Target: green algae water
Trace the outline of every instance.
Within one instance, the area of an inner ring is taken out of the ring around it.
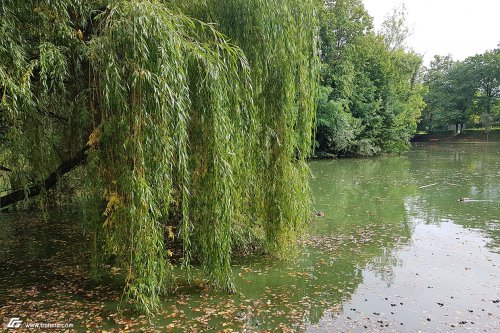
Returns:
[[[126,304],[121,304],[122,311],[116,311],[121,297],[119,286],[111,279],[98,284],[92,283],[87,273],[90,243],[79,231],[78,215],[70,212],[50,212],[46,219],[34,215],[0,214],[0,313],[4,327],[13,316],[24,322],[72,323],[66,331],[235,332],[461,332],[498,332],[500,328],[500,144],[418,144],[405,156],[359,159],[342,159],[311,161],[312,185],[316,210],[324,212],[324,217],[314,218],[303,240],[296,259],[284,263],[259,255],[237,258],[232,264],[238,291],[234,296],[206,291],[200,281],[192,288],[179,279],[177,290],[165,300],[160,314],[151,320],[128,312]],[[15,331],[37,331],[21,327]]]

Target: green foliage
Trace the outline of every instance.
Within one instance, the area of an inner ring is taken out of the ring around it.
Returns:
[[[386,16],[381,28],[381,36],[383,36],[385,43],[389,46],[390,50],[394,50],[399,49],[404,50],[406,47],[405,43],[407,38],[411,35],[410,29],[407,25],[406,21],[407,17],[407,11],[404,3],[398,7],[395,7],[390,15]]]
[[[317,129],[316,133],[317,149],[322,152],[325,152],[336,155],[347,155],[353,152],[360,153],[362,151],[357,151],[355,145],[358,144],[356,139],[363,129],[361,125],[361,120],[356,118],[352,117],[351,113],[345,110],[341,102],[330,99],[330,95],[333,90],[331,87],[321,87],[318,98],[317,117]]]
[[[475,102],[476,102],[476,113],[485,113],[489,115],[493,113],[493,108],[500,98],[500,48],[499,48],[468,58],[464,62],[469,69],[468,78],[474,85],[477,91]]]
[[[93,70],[93,82],[97,92],[92,104],[100,106],[95,115],[101,125],[97,127],[98,147],[95,151],[95,169],[100,175],[110,210],[102,228],[97,224],[96,230],[105,232],[108,249],[128,265],[127,293],[143,307],[158,303],[158,296],[164,286],[169,267],[165,249],[164,225],[178,225],[184,246],[185,265],[189,265],[193,227],[205,236],[198,239],[199,252],[210,269],[209,279],[219,287],[232,290],[229,264],[231,248],[230,230],[233,212],[231,200],[234,191],[233,172],[242,165],[234,156],[235,147],[243,144],[242,125],[249,115],[242,110],[249,102],[248,67],[241,51],[229,45],[213,27],[190,19],[156,2],[120,2],[102,17],[98,36],[90,42],[89,53]],[[172,221],[169,217],[169,210],[180,216],[181,221]],[[90,183],[89,192],[99,185]]]
[[[495,107],[498,103],[500,95],[500,48],[468,58],[461,62],[453,62],[450,57],[442,57],[436,56],[430,67],[426,72],[425,81],[429,89],[426,97],[427,107],[424,112],[424,120],[421,125],[422,128],[431,131],[435,129],[440,130],[445,129],[450,125],[462,125],[466,123],[472,124],[478,122],[481,118],[488,119],[495,116]]]
[[[42,180],[64,160],[68,158],[77,147],[81,148],[86,135],[81,129],[88,125],[89,118],[84,107],[86,95],[81,93],[86,85],[82,80],[68,80],[69,77],[85,77],[81,67],[84,44],[75,32],[84,27],[77,24],[73,27],[68,12],[74,13],[73,20],[77,17],[83,3],[70,1],[40,1],[36,3],[28,1],[20,1],[16,2],[2,1],[0,7],[0,87],[0,143],[8,152],[3,155],[5,163],[12,166],[13,171],[9,176],[11,189],[25,188],[35,182]]]
[[[176,241],[183,246],[183,266],[188,269],[193,261],[199,261],[205,270],[207,281],[214,287],[229,291],[234,289],[230,263],[233,250],[249,251],[259,244],[280,258],[291,254],[310,213],[309,172],[307,165],[315,116],[316,84],[318,76],[317,21],[313,3],[309,0],[277,1],[184,1],[179,3],[155,1],[60,1],[1,2],[0,74],[1,108],[0,142],[8,148],[0,157],[0,162],[16,168],[9,177],[12,189],[39,182],[84,146],[89,146],[87,163],[81,171],[85,186],[81,190],[86,229],[94,244],[92,269],[96,276],[104,273],[110,262],[123,267],[125,274],[125,296],[138,308],[150,313],[159,305],[161,296],[175,280],[169,256]]]
[[[182,3],[185,9],[194,16],[203,20],[217,23],[218,28],[243,50],[250,64],[253,89],[252,97],[255,109],[255,117],[252,129],[254,138],[248,141],[249,150],[247,155],[255,170],[255,174],[249,177],[237,177],[242,180],[241,186],[248,190],[241,194],[246,203],[240,206],[242,210],[250,208],[252,215],[240,214],[249,220],[240,221],[243,225],[256,223],[264,228],[267,241],[267,250],[285,258],[294,247],[303,225],[309,219],[309,188],[308,183],[309,171],[305,162],[309,154],[314,116],[317,62],[316,37],[317,20],[312,1],[296,0],[286,2],[275,0],[239,0],[223,1],[208,0],[201,3]]]
[[[321,57],[323,62],[321,80],[322,84],[326,86],[332,86],[334,89],[333,94],[335,99],[339,99],[348,98],[352,93],[352,81],[354,77],[355,71],[354,65],[352,59],[357,43],[366,33],[372,29],[372,19],[367,13],[361,0],[348,0],[326,1],[322,0],[324,7],[320,12],[320,26],[319,33],[321,41]]]
[[[441,109],[442,103],[447,93],[444,89],[445,87],[446,77],[454,64],[454,62],[451,56],[438,56],[436,55],[430,65],[430,67],[425,69],[423,78],[424,82],[428,88],[428,91],[425,96],[426,106],[422,113],[422,118],[419,124],[420,129],[432,131],[436,125],[444,123],[443,121],[437,119],[442,115]]]
[[[422,98],[424,90],[417,80],[421,59],[417,54],[404,48],[404,41],[408,34],[408,30],[405,26],[405,9],[397,11],[387,19],[380,34],[375,34],[371,29],[371,19],[360,1],[354,0],[333,1],[326,1],[321,17],[320,32],[323,64],[322,81],[324,85],[333,88],[328,94],[331,102],[326,103],[321,99],[318,104],[318,125],[317,140],[319,144],[319,150],[338,155],[371,155],[404,151],[408,149],[410,140],[416,130],[416,124],[424,104]]]

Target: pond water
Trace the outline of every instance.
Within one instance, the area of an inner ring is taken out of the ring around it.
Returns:
[[[150,322],[145,318],[115,311],[120,295],[119,289],[107,284],[94,286],[86,275],[85,265],[89,255],[87,243],[74,225],[60,222],[75,217],[54,213],[44,221],[38,217],[6,214],[0,217],[0,315],[6,323],[12,316],[28,322],[72,323],[77,331],[196,331],[365,332],[424,332],[450,331],[499,332],[500,325],[500,144],[418,144],[405,156],[362,159],[323,160],[311,162],[316,210],[324,212],[326,216],[314,219],[295,260],[280,262],[260,257],[244,257],[234,263],[235,279],[239,293],[235,295],[216,294],[199,288],[178,287],[171,300],[165,300],[162,312]],[[81,250],[76,251],[70,244],[81,244]]]

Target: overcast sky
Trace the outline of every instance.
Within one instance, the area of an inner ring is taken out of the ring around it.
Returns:
[[[437,54],[442,55],[451,54],[455,60],[463,60],[467,57],[495,48],[500,41],[500,0],[362,0],[368,12],[374,19],[374,23],[377,30],[387,14],[392,12],[393,8],[405,3],[408,14],[408,24],[413,33],[406,43],[419,54],[423,54],[426,64]]]

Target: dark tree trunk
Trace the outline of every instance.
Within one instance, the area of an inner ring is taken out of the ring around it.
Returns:
[[[2,171],[11,172],[12,170],[2,165],[0,165],[0,171]]]
[[[60,178],[60,177],[74,169],[78,165],[85,161],[89,147],[88,145],[79,151],[70,159],[65,161],[42,182],[31,186],[27,190],[23,189],[12,192],[4,196],[0,197],[0,210],[1,210],[15,203],[31,197],[39,195],[43,189],[47,190],[55,186]]]

